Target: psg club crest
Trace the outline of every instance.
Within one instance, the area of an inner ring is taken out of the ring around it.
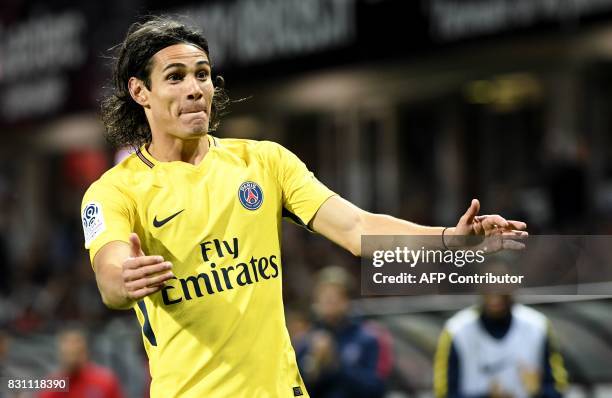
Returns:
[[[241,204],[248,210],[257,210],[261,205],[263,201],[263,192],[260,186],[254,182],[248,181],[241,184],[238,191],[238,196]]]

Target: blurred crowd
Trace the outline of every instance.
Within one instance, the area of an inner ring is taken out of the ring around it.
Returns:
[[[580,22],[562,24],[574,29],[531,41],[518,34],[514,43],[503,33],[492,40],[476,38],[463,47],[440,42],[417,13],[399,13],[407,3],[399,1],[355,1],[355,27],[346,48],[320,48],[312,54],[307,40],[301,55],[291,51],[278,58],[247,64],[228,64],[228,88],[233,98],[252,98],[234,104],[218,135],[276,140],[297,154],[328,187],[364,208],[428,225],[448,225],[456,220],[473,196],[482,200],[484,214],[494,212],[528,223],[530,234],[612,234],[612,168],[609,133],[612,124],[609,32],[604,31],[590,42],[578,34]],[[74,78],[77,90],[64,92],[69,107],[55,114],[51,110],[40,119],[13,120],[0,149],[0,373],[18,373],[32,365],[23,355],[10,355],[13,346],[31,344],[30,338],[47,337],[33,345],[59,347],[45,352],[47,364],[36,371],[66,368],[67,345],[83,365],[93,358],[116,370],[126,396],[146,395],[146,366],[138,324],[132,311],[110,311],[102,304],[83,239],[79,210],[85,188],[116,162],[117,153],[103,144],[101,126],[93,115],[107,73],[100,55],[134,17],[135,4],[117,0],[111,5],[84,2],[87,19],[74,19],[76,32],[90,32],[73,38],[72,45],[91,53],[86,62],[55,71],[61,79]],[[383,397],[394,366],[392,334],[382,325],[352,313],[350,301],[359,298],[360,260],[318,236],[287,222],[283,232],[283,292],[288,324],[303,376],[314,397]],[[463,397],[457,376],[462,358],[452,334],[461,331],[453,317],[444,329],[439,343],[435,375],[440,396]],[[500,398],[512,395],[505,389],[511,377],[520,378],[525,389],[511,393],[517,398],[545,384],[538,379],[548,367],[518,371],[515,363],[508,375],[482,383],[463,379],[476,392]],[[498,312],[466,310],[473,324],[482,323],[495,339],[487,350],[501,350],[512,314],[510,302],[498,303]],[[217,25],[243,27],[242,21],[226,21],[225,2],[214,2],[214,14],[204,4],[199,16],[225,34]],[[451,18],[460,4],[508,5],[512,2],[430,2],[414,2]],[[259,19],[263,34],[271,33],[270,26],[302,27],[306,39],[312,38],[309,28],[277,18],[290,12]],[[404,18],[417,18],[405,49],[386,30],[411,25]],[[18,1],[10,1],[4,14],[14,24],[29,15]],[[43,2],[33,5],[32,16],[41,18],[40,27],[50,25]],[[62,123],[81,111],[89,129],[77,123],[67,130]],[[125,361],[129,347],[138,347],[130,357],[140,378],[136,382]],[[11,88],[20,107],[37,101],[20,101],[25,90],[18,86]],[[47,45],[34,34],[26,55]],[[300,6],[308,23],[319,23],[307,7]],[[230,56],[234,48],[215,47],[213,54]],[[65,325],[75,325],[90,333],[65,332]],[[166,8],[166,3],[141,1],[142,5]],[[42,75],[49,69],[42,63],[31,70]],[[28,25],[10,32],[18,38]],[[117,330],[127,334],[99,337]],[[282,39],[294,37],[277,30]],[[18,76],[20,62],[11,71]],[[28,66],[27,55],[18,58]],[[239,1],[244,7],[256,2]],[[233,45],[217,39],[217,45]],[[369,6],[379,13],[372,17]]]

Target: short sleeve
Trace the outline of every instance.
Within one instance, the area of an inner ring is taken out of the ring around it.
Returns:
[[[279,144],[269,142],[269,152],[268,156],[272,172],[276,175],[282,190],[283,216],[289,218],[293,221],[304,226],[308,225],[322,204],[335,193],[322,184],[297,156]]]
[[[84,235],[85,244],[85,248],[89,250],[90,258],[93,265],[93,260],[98,250],[107,243],[118,240],[121,241],[129,242],[129,234],[133,230],[135,209],[130,199],[116,187],[111,184],[99,180],[90,186],[83,198],[81,209],[81,217]]]

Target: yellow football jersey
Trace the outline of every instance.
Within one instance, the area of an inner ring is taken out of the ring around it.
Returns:
[[[210,150],[198,165],[181,162],[158,162],[143,147],[106,173],[87,190],[81,210],[86,246],[92,260],[102,246],[113,240],[127,241],[131,232],[138,233],[145,254],[162,256],[173,263],[175,277],[162,290],[141,300],[134,308],[143,331],[143,342],[149,358],[152,379],[151,394],[153,398],[186,397],[205,398],[308,397],[296,364],[296,359],[285,324],[282,299],[282,264],[280,255],[281,219],[286,216],[307,226],[325,200],[334,194],[313,176],[296,156],[281,146],[272,142],[235,139],[219,139],[208,135]]]

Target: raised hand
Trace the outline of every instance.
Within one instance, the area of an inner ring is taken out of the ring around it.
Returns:
[[[140,240],[137,234],[133,233],[130,236],[130,255],[122,264],[122,276],[126,298],[137,301],[147,296],[160,290],[166,281],[175,277],[172,271],[172,264],[160,256],[156,255],[146,256],[142,250]]]
[[[468,209],[459,220],[456,226],[449,235],[453,235],[448,246],[466,246],[461,241],[460,237],[480,236],[484,239],[480,246],[486,247],[486,252],[494,252],[504,249],[519,250],[524,248],[524,244],[518,241],[528,236],[526,223],[520,221],[508,220],[497,214],[491,215],[478,215],[480,208],[480,204],[477,199],[473,199]]]

